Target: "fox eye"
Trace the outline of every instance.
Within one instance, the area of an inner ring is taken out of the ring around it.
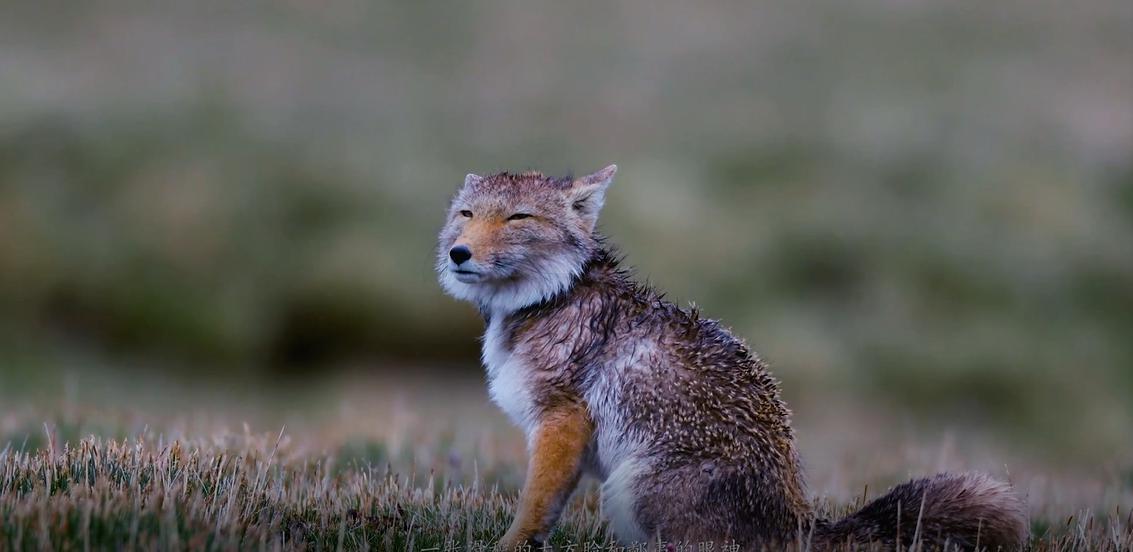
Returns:
[[[471,218],[473,217],[473,213],[469,210],[462,210],[459,212],[463,217],[467,218]]]
[[[534,215],[526,213],[517,213],[508,217],[508,221],[520,220],[530,218]]]

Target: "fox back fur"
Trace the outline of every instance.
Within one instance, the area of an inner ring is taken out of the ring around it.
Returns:
[[[615,165],[581,178],[552,178],[536,172],[469,175],[454,199],[440,235],[436,270],[446,292],[478,306],[486,322],[482,359],[487,371],[490,396],[526,435],[530,459],[514,523],[499,543],[504,549],[545,539],[582,474],[592,474],[602,482],[602,513],[621,542],[733,541],[746,549],[775,547],[802,540],[821,550],[868,544],[889,548],[913,543],[964,548],[1015,549],[1027,539],[1025,508],[1008,485],[981,474],[943,474],[902,484],[842,521],[818,519],[808,498],[788,409],[762,359],[717,322],[664,300],[659,293],[634,281],[594,230]]]

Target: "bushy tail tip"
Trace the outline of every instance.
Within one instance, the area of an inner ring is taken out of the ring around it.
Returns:
[[[840,521],[821,523],[816,527],[815,538],[828,549],[849,549],[870,543],[892,549],[899,542],[901,547],[908,547],[918,542],[926,548],[976,550],[1015,550],[1022,547],[1028,536],[1028,524],[1025,506],[1008,484],[980,473],[950,474],[946,473],[901,484]]]

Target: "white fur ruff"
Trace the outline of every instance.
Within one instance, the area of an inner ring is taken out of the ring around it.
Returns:
[[[514,424],[523,430],[529,442],[534,432],[537,422],[534,410],[533,398],[526,379],[527,368],[522,361],[511,353],[507,346],[507,337],[504,333],[502,317],[492,316],[483,341],[482,359],[487,371],[489,383],[489,393],[493,401],[498,405]]]

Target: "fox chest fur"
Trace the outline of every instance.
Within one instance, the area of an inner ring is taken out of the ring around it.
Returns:
[[[487,372],[489,393],[492,400],[509,418],[513,423],[523,430],[526,436],[530,437],[537,421],[533,391],[530,387],[528,374],[533,370],[522,354],[514,354],[510,332],[504,316],[498,315],[490,317],[483,340],[482,360]]]
[[[543,412],[568,404],[580,404],[585,407],[596,429],[584,459],[584,471],[602,480],[626,458],[640,452],[642,441],[638,431],[628,425],[622,388],[634,384],[633,379],[645,374],[658,364],[659,347],[650,339],[639,335],[627,340],[596,348],[590,330],[579,326],[582,316],[595,315],[601,320],[600,313],[588,313],[577,304],[555,310],[555,317],[539,310],[490,316],[483,339],[482,359],[487,373],[489,395],[492,400],[525,435],[529,443]]]
[[[584,406],[595,429],[585,461],[587,471],[603,480],[629,459],[658,455],[670,440],[664,435],[674,426],[693,424],[694,430],[683,429],[683,438],[697,441],[697,456],[738,452],[737,446],[767,440],[787,446],[783,460],[789,470],[793,462],[786,411],[777,399],[775,382],[750,358],[744,346],[720,331],[714,322],[692,317],[631,284],[613,267],[597,263],[570,292],[550,301],[509,313],[490,313],[483,341],[483,360],[487,373],[490,397],[530,439],[544,413],[574,404]],[[746,431],[722,431],[732,423],[723,409],[738,400],[737,406],[764,418],[767,423],[751,440],[741,438]],[[688,358],[685,341],[692,337],[706,341],[696,358]]]

